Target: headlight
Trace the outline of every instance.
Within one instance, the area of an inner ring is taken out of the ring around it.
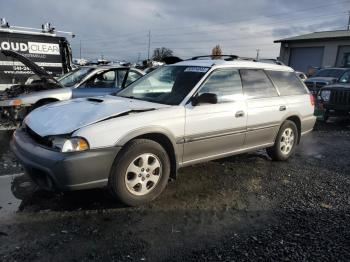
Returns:
[[[83,138],[78,137],[74,137],[69,139],[58,137],[56,137],[52,139],[52,147],[56,149],[58,149],[62,152],[71,152],[84,151],[89,149],[89,145],[87,141]]]
[[[330,90],[322,90],[320,95],[323,101],[327,101],[325,102],[329,101],[331,92]]]

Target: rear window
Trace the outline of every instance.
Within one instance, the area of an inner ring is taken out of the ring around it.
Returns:
[[[281,96],[294,95],[306,94],[307,92],[304,86],[301,81],[294,72],[272,71],[267,71],[267,73],[270,77],[278,89],[279,91]]]
[[[263,70],[257,69],[243,69],[241,70],[240,70],[243,86],[244,95],[249,99],[259,98],[272,97],[278,96],[277,90],[275,88],[272,83]]]

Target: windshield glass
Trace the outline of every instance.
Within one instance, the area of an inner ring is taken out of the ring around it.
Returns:
[[[332,77],[337,78],[341,77],[341,76],[344,72],[344,70],[338,69],[324,69],[319,71],[313,76],[316,77]]]
[[[78,83],[86,76],[92,71],[94,70],[94,68],[84,67],[78,69],[68,73],[64,75],[57,79],[60,83],[62,85],[66,87],[70,87],[76,85],[74,84]]]
[[[138,99],[158,103],[172,105],[178,105],[187,95],[205,74],[209,69],[208,67],[190,66],[166,66],[160,68],[149,74],[141,78],[124,90],[118,93],[118,96]]]

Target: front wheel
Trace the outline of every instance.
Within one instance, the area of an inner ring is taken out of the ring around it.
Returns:
[[[294,122],[287,120],[282,125],[277,135],[274,146],[271,147],[266,149],[267,153],[273,160],[278,161],[283,161],[287,160],[290,156],[294,154],[298,140],[298,130]]]
[[[109,180],[109,187],[112,194],[114,196],[123,203],[129,206],[135,206],[143,204],[153,200],[160,195],[166,186],[170,175],[170,161],[167,153],[161,145],[154,141],[145,139],[137,139],[128,143],[120,152],[114,163],[112,171]]]

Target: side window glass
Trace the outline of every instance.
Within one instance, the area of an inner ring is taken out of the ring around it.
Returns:
[[[350,71],[346,71],[348,72],[345,72],[342,76],[339,81],[341,83],[350,83]]]
[[[274,97],[278,96],[277,90],[276,89],[272,83],[263,70],[257,69],[242,69],[240,71],[242,79],[243,87],[243,92],[247,99],[262,98]]]
[[[267,73],[270,77],[277,87],[279,91],[282,96],[291,95],[295,95],[306,94],[307,92],[304,86],[301,81],[298,77],[294,72],[276,71],[266,71]]]
[[[103,73],[100,73],[94,76],[87,82],[86,87],[87,88],[110,88],[114,87],[115,83],[116,75],[115,71],[111,70]]]
[[[133,71],[129,71],[125,85],[126,86],[130,85],[132,83],[141,77],[142,76],[138,73]]]
[[[238,70],[234,69],[220,69],[213,72],[206,80],[203,84],[198,93],[198,95],[205,93],[211,93],[216,94],[218,99],[218,103],[231,102],[241,98],[242,94],[242,85],[240,75]]]

